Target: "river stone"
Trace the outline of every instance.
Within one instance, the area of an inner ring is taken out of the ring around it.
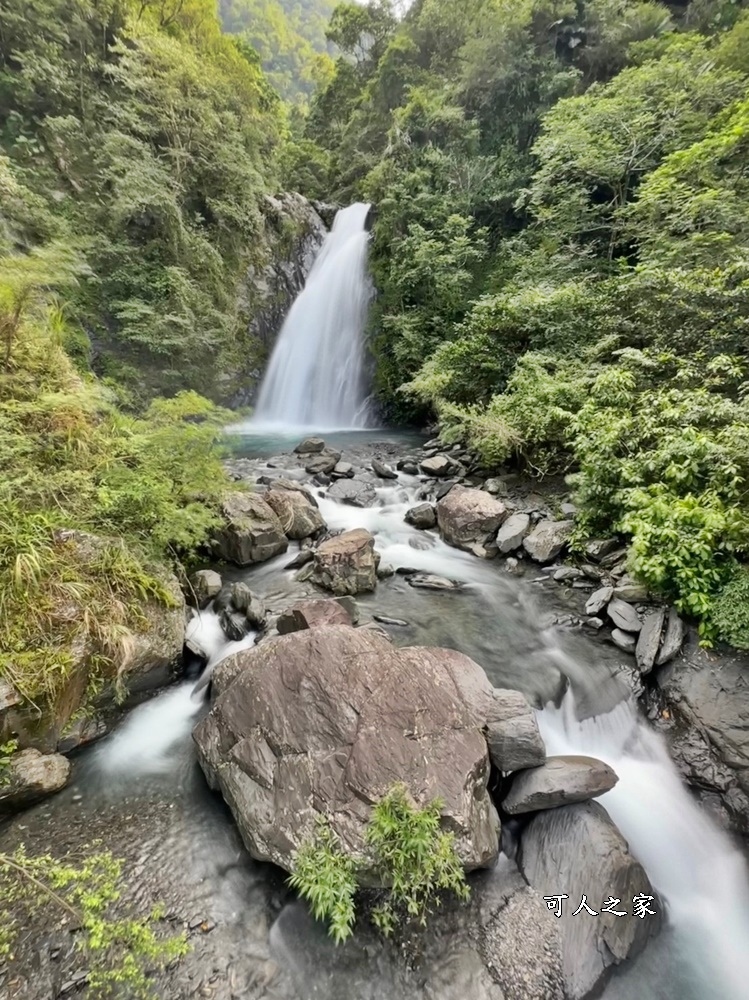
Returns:
[[[568,1000],[582,1000],[603,984],[613,966],[640,953],[661,927],[661,905],[656,896],[651,906],[657,915],[639,918],[632,916],[632,900],[637,895],[655,896],[644,869],[630,854],[626,842],[601,806],[593,801],[549,810],[536,815],[524,830],[521,841],[520,866],[527,881],[545,897],[565,893],[569,898],[562,900],[562,916],[557,920],[562,936],[562,968]],[[600,909],[611,897],[622,902],[615,908],[628,914],[622,918]],[[587,902],[599,915],[593,916],[584,911],[574,916],[584,894]]]
[[[325,443],[323,439],[315,437],[311,437],[305,439],[294,448],[294,453],[302,455],[306,455],[320,453],[325,449]]]
[[[27,749],[13,754],[7,772],[7,782],[0,786],[0,813],[10,813],[21,809],[62,789],[68,782],[71,769],[71,765],[67,758],[59,754],[43,754],[35,749]]]
[[[258,629],[265,624],[267,613],[263,598],[252,591],[248,585],[242,582],[232,584],[231,593],[232,606],[237,610],[244,613],[251,628]]]
[[[374,473],[381,478],[386,479],[397,479],[398,477],[395,471],[377,458],[372,458],[371,465]]]
[[[310,476],[324,475],[328,475],[332,473],[341,458],[341,452],[326,448],[321,453],[309,456],[305,463],[305,470]]]
[[[660,643],[666,616],[666,609],[661,608],[644,618],[641,631],[638,637],[636,647],[636,660],[638,668],[642,674],[648,674],[654,666]]]
[[[500,554],[504,554],[512,552],[520,548],[526,535],[530,529],[530,516],[526,513],[517,513],[511,515],[499,529],[496,538],[496,543]]]
[[[566,755],[549,757],[541,766],[522,771],[514,778],[510,791],[503,801],[503,809],[511,815],[546,809],[550,809],[573,803],[585,801],[603,794],[613,788],[618,779],[613,769],[601,761],[587,756]]]
[[[351,594],[375,591],[377,578],[376,573],[377,562],[374,547],[374,536],[364,529],[355,529],[329,539],[320,544],[315,552],[310,579],[320,586],[338,595]]]
[[[216,571],[206,569],[197,571],[190,576],[189,581],[190,585],[189,596],[199,609],[205,609],[222,588],[222,578]]]
[[[439,454],[423,459],[420,464],[423,472],[429,476],[440,477],[449,476],[455,467],[454,460],[444,454]]]
[[[358,480],[351,480],[343,479],[333,483],[328,490],[328,496],[348,505],[362,508],[371,507],[376,503],[377,497],[374,487],[369,483]]]
[[[663,639],[662,645],[656,661],[658,665],[664,665],[676,656],[680,651],[684,642],[685,634],[685,628],[683,622],[674,608],[670,608],[668,614],[665,633]]]
[[[636,641],[635,636],[618,628],[614,628],[611,633],[611,639],[616,646],[623,651],[629,653],[634,653],[636,648]]]
[[[336,465],[331,474],[332,479],[349,478],[353,478],[356,471],[353,465],[347,462],[339,461]]]
[[[461,589],[460,583],[448,579],[434,574],[416,573],[408,576],[407,581],[410,586],[419,589],[442,591],[451,591]]]
[[[606,607],[613,597],[613,588],[609,586],[605,586],[595,591],[586,602],[585,609],[586,614],[595,616]]]
[[[486,737],[492,764],[500,771],[506,773],[534,767],[543,764],[546,758],[545,746],[539,731],[535,715],[525,695],[514,690],[494,689],[487,716]]]
[[[325,816],[344,851],[362,855],[361,879],[366,886],[379,884],[364,838],[372,806],[400,781],[418,805],[440,798],[444,827],[454,833],[458,854],[467,870],[492,864],[498,853],[499,821],[487,788],[490,769],[487,747],[481,731],[492,688],[482,669],[465,655],[448,649],[397,648],[375,632],[342,625],[325,625],[276,638],[219,663],[213,675],[214,702],[209,714],[194,730],[199,759],[211,787],[220,789],[231,810],[251,856],[293,872],[296,851],[315,834],[317,817]]]
[[[608,605],[607,610],[608,615],[618,628],[626,632],[635,633],[640,632],[642,625],[634,608],[627,603],[615,597]]]
[[[216,551],[224,559],[241,566],[263,562],[287,550],[288,542],[281,522],[276,513],[260,495],[238,492],[229,495],[222,503],[223,526],[218,533],[216,541]]]
[[[353,625],[352,620],[346,609],[335,599],[321,599],[301,602],[282,612],[275,625],[280,636],[294,632],[326,625]]]
[[[548,563],[553,561],[562,551],[567,543],[574,526],[572,521],[554,521],[543,518],[523,540],[523,546],[532,559],[541,563]]]
[[[431,503],[425,502],[408,509],[406,512],[404,520],[409,524],[423,530],[433,528],[437,522],[437,515],[435,507]]]
[[[264,494],[264,499],[277,515],[282,525],[285,534],[289,539],[300,540],[314,535],[327,527],[324,519],[315,500],[305,491],[298,489],[272,489]]]
[[[437,505],[437,520],[440,534],[449,545],[469,551],[476,545],[486,545],[493,542],[498,529],[508,515],[506,507],[499,501],[484,491],[456,485]]]

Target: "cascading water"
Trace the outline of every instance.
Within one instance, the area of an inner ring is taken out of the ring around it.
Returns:
[[[257,425],[322,429],[331,428],[362,428],[367,425],[366,390],[364,375],[364,332],[371,289],[367,271],[368,232],[366,226],[370,205],[357,203],[339,212],[308,277],[305,287],[294,303],[279,335],[260,392],[253,423]]]

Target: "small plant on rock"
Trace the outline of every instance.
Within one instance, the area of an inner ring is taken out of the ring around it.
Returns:
[[[0,744],[0,789],[7,785],[10,780],[10,766],[12,761],[12,757],[18,748],[18,744],[17,740],[11,740],[3,744]]]
[[[329,933],[337,943],[342,943],[352,935],[355,918],[354,896],[356,891],[355,860],[342,851],[326,817],[318,816],[316,835],[303,845],[296,857],[296,869],[289,879],[289,883],[301,896],[309,901],[316,919],[328,921]]]

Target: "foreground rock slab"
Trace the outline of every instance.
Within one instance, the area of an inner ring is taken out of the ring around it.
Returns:
[[[640,953],[648,942],[660,929],[662,907],[642,867],[632,856],[625,841],[599,803],[587,802],[539,813],[524,830],[521,841],[520,865],[526,880],[544,896],[550,909],[562,909],[558,920],[562,936],[562,967],[566,996],[571,1000],[581,1000],[604,982],[613,966]],[[648,897],[645,902],[656,915],[634,916],[635,897]],[[601,910],[609,899],[619,901],[613,908],[624,916]],[[583,900],[598,914],[593,916],[586,910],[573,914]],[[568,898],[556,900],[560,893]]]
[[[315,551],[311,577],[313,582],[337,595],[354,595],[375,590],[377,581],[377,562],[374,547],[374,536],[364,529],[355,529],[326,540]]]
[[[60,790],[68,783],[71,770],[70,760],[59,754],[43,754],[35,749],[26,749],[13,755],[8,768],[7,783],[0,787],[0,815],[17,811],[51,795]]]
[[[503,801],[503,808],[511,815],[552,808],[568,804],[585,801],[603,794],[613,788],[619,779],[613,769],[600,760],[585,756],[570,755],[550,757],[540,766],[522,772],[516,775],[509,793]]]
[[[503,503],[484,491],[455,485],[437,504],[437,521],[440,533],[448,544],[469,551],[476,545],[487,545],[494,542],[498,529],[508,516],[508,512]]]
[[[450,649],[396,648],[373,631],[330,624],[274,639],[220,663],[213,675],[215,701],[209,714],[194,732],[200,763],[212,788],[219,788],[230,807],[251,856],[293,871],[294,853],[313,834],[317,815],[326,815],[345,849],[366,854],[365,833],[372,807],[396,783],[402,780],[417,803],[442,799],[444,827],[453,831],[462,862],[468,869],[489,865],[498,854],[499,821],[487,789],[490,768],[487,747],[481,729],[493,690],[482,669],[469,658]],[[375,872],[365,867],[365,875],[376,884]]]

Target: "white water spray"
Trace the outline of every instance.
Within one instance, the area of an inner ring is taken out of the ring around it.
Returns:
[[[308,277],[305,287],[294,303],[278,337],[259,396],[254,422],[258,426],[333,428],[366,427],[366,390],[364,380],[364,332],[371,289],[367,271],[367,252],[369,235],[365,227],[370,205],[357,203],[339,212]]]

